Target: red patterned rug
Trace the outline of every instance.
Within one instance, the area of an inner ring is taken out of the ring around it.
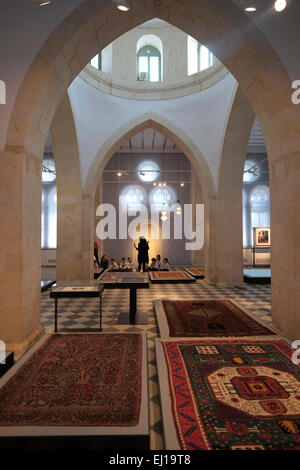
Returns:
[[[140,334],[71,334],[65,335],[54,334],[33,354],[7,383],[0,389],[0,425],[5,426],[133,426],[138,423],[140,414],[141,392],[142,338]]]
[[[257,322],[248,315],[231,301],[227,299],[219,300],[179,301],[162,301],[163,310],[168,322],[170,337],[190,337],[201,336],[205,337],[214,336],[245,336],[268,335],[274,335],[271,331]]]
[[[293,364],[291,359],[293,351],[281,340],[226,339],[209,339],[194,341],[162,341],[168,370],[172,409],[178,440],[182,449],[217,450],[300,450],[300,367]]]
[[[203,268],[187,267],[189,268],[185,268],[185,271],[192,275],[193,276],[197,279],[203,279],[205,277],[204,270]]]
[[[186,282],[195,282],[195,278],[184,271],[179,270],[177,271],[157,271],[149,272],[149,277],[150,275],[151,282],[155,283]]]

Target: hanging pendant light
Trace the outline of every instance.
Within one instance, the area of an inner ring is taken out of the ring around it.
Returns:
[[[182,211],[182,207],[181,206],[179,198],[177,201],[176,210],[175,208],[176,215],[181,215]]]
[[[161,213],[161,217],[160,217],[162,221],[166,221],[167,219],[167,212],[165,203],[163,203],[163,207]]]

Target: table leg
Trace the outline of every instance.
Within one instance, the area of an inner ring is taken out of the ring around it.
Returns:
[[[56,296],[55,299],[55,332],[57,332],[57,328],[58,316],[58,300]]]
[[[130,289],[130,323],[135,323],[135,318],[137,307],[137,303],[136,288],[132,287]]]
[[[99,329],[101,333],[102,329],[102,294],[100,294],[99,298],[100,296],[100,327]]]

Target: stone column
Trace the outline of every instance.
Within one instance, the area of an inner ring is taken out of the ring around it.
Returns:
[[[291,152],[284,154],[270,164],[271,224],[271,254],[272,276],[272,319],[274,327],[291,340],[300,340],[300,220],[300,151]]]
[[[94,266],[93,262],[94,250],[94,237],[95,205],[95,197],[88,195],[84,195],[83,198],[83,262],[83,279],[88,280],[93,279],[93,272]]]
[[[204,204],[204,200],[203,195],[202,188],[198,178],[195,172],[192,172],[191,177],[191,200],[194,208],[196,204]],[[204,247],[200,250],[196,250],[192,252],[192,262],[193,266],[198,267],[204,267]],[[197,211],[193,210],[194,219],[193,221],[195,227],[195,216],[196,212]]]
[[[83,207],[81,183],[79,156],[76,131],[71,107],[68,95],[67,93],[57,110],[50,128],[51,136],[56,168],[57,182],[57,226],[56,277],[57,281],[84,279],[83,233]]]
[[[29,348],[43,332],[40,323],[40,276],[41,264],[40,260],[41,238],[41,156],[34,155],[23,148],[16,147],[0,153],[0,235],[0,339],[6,343],[6,349],[14,351],[17,358]]]
[[[205,198],[204,202],[205,210],[205,242],[204,249],[205,271],[205,280],[208,282],[215,283],[217,279],[217,234],[216,211],[216,197],[212,196]]]
[[[231,285],[243,283],[243,242],[242,205],[243,171],[244,165],[250,133],[253,125],[254,117],[253,111],[249,104],[245,95],[239,87],[236,93],[231,112],[229,118],[223,145],[220,169],[218,193],[217,206],[217,257],[218,261],[217,276],[218,283]]]

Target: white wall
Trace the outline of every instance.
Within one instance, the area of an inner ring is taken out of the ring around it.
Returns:
[[[122,127],[148,113],[154,113],[169,121],[172,126],[181,130],[198,148],[207,161],[215,182],[217,182],[218,167],[224,132],[236,87],[236,81],[229,73],[225,78],[210,88],[195,94],[175,99],[156,101],[131,100],[108,95],[94,88],[78,76],[69,88],[69,94],[74,116],[78,139],[82,182],[84,186],[89,169],[95,156],[106,141]]]

